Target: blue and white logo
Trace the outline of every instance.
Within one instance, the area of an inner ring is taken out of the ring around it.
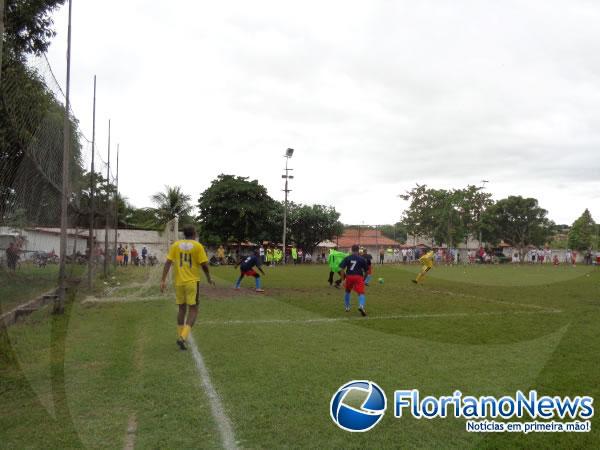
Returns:
[[[347,431],[354,432],[365,432],[371,429],[380,421],[384,414],[387,407],[387,400],[384,392],[376,383],[365,380],[354,380],[342,386],[338,390],[333,396],[330,403],[330,414],[333,421],[341,428]]]

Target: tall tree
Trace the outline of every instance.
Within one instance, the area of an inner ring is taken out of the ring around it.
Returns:
[[[52,13],[58,8],[64,4],[66,0],[5,0],[5,26],[4,47],[6,50],[18,55],[29,54],[40,54],[46,52],[50,44],[51,40],[56,34],[53,27]]]
[[[437,243],[444,243],[450,247],[463,240],[467,232],[465,224],[465,199],[463,190],[430,189],[425,185],[418,185],[400,197],[410,202],[409,206],[405,211],[403,217],[403,223],[406,227],[408,232],[415,232],[422,236],[432,238]]]
[[[54,10],[63,4],[65,0],[5,0],[5,32],[3,36],[0,94],[0,222],[10,220],[17,210],[24,210],[26,224],[55,226],[59,224],[60,198],[61,192],[64,106],[47,87],[43,78],[33,69],[27,65],[27,57],[31,54],[39,54],[47,50],[54,33],[51,15]],[[70,185],[76,190],[82,173],[81,164],[81,149],[78,133],[78,124],[75,118],[71,118],[71,140]],[[71,216],[77,211],[76,191],[69,204]]]
[[[164,225],[177,216],[182,224],[190,219],[190,213],[192,209],[191,200],[191,196],[184,193],[180,186],[166,186],[164,191],[155,193],[151,198],[152,202],[156,205],[153,211],[156,217],[157,225]]]
[[[407,229],[405,224],[401,222],[396,223],[392,225],[385,224],[379,227],[381,234],[389,238],[401,243],[405,243],[407,239],[407,233],[408,235]]]
[[[211,186],[202,193],[198,201],[199,217],[202,235],[218,237],[222,243],[233,240],[239,243],[246,241],[258,241],[264,236],[264,226],[268,218],[276,209],[276,202],[269,196],[265,187],[259,184],[257,180],[250,181],[247,177],[221,174],[218,178],[212,181]]]
[[[487,209],[482,218],[484,225],[484,236],[488,242],[496,242],[503,240],[518,248],[522,260],[525,248],[529,245],[541,246],[549,240],[553,232],[553,223],[546,218],[547,211],[539,206],[538,201],[533,198],[524,198],[520,196],[511,196],[498,201]]]
[[[582,214],[573,224],[568,235],[568,247],[579,251],[583,251],[591,248],[593,246],[598,244],[595,243],[596,237],[596,224],[587,208],[585,210]]]
[[[314,204],[313,206],[290,204],[289,218],[290,240],[300,247],[312,253],[317,244],[323,241],[332,239],[343,232],[343,226],[339,220],[340,215],[333,207]]]

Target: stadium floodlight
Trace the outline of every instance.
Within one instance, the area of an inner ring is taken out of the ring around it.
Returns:
[[[288,164],[289,160],[293,155],[294,149],[288,147],[284,156],[286,159],[285,174],[281,177],[285,179],[285,186],[284,191],[285,195],[284,206],[283,231],[282,241],[283,249],[283,258],[282,263],[285,264],[286,262],[286,240],[287,218],[288,198],[288,194],[290,191],[288,188],[288,180],[294,177],[289,175],[289,171],[294,169],[288,168]]]

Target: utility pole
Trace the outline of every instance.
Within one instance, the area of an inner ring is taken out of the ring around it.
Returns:
[[[286,243],[287,221],[288,197],[288,193],[292,191],[288,189],[288,180],[295,178],[289,175],[289,171],[294,170],[287,167],[289,160],[293,155],[295,149],[288,148],[284,156],[286,159],[285,171],[285,175],[281,175],[285,180],[285,186],[284,191],[285,195],[284,206],[283,232],[282,243],[283,241],[283,259],[282,261],[285,266],[286,260]]]
[[[109,208],[110,174],[110,154],[111,132],[111,123],[109,118],[108,127],[108,161],[107,166],[106,189],[106,200],[105,223],[105,240],[104,263],[104,275],[106,279],[108,276],[108,271],[109,245],[109,239],[108,235],[109,231],[109,214],[110,208]]]
[[[57,301],[55,301],[53,312],[58,315],[63,313],[66,294],[66,264],[68,215],[68,192],[70,187],[69,178],[70,138],[70,81],[71,47],[71,20],[72,2],[69,0],[68,20],[67,55],[66,92],[63,135],[62,187],[61,198],[61,222],[60,245],[59,289],[59,293]]]
[[[478,238],[479,242],[479,247],[483,246],[482,245],[482,233],[481,226],[482,222],[482,218],[483,198],[479,206],[479,234]],[[481,180],[482,186],[481,185],[481,190],[485,189],[485,184],[490,182],[487,180]]]
[[[92,154],[90,176],[90,201],[89,206],[90,210],[89,223],[88,246],[88,289],[93,290],[93,281],[95,261],[94,241],[95,219],[95,169],[95,138],[96,116],[96,76],[94,76],[93,112],[92,146]]]
[[[116,171],[116,181],[115,204],[115,223],[114,244],[114,248],[117,249],[118,231],[118,204],[119,182],[119,160],[120,144],[118,144],[117,148]],[[116,259],[116,250],[115,250],[113,259],[113,263],[116,269],[117,260]]]
[[[0,37],[3,37],[5,28],[4,23],[4,18],[5,4],[4,0],[0,0]],[[0,38],[0,68],[2,67],[3,45],[3,39]],[[0,87],[1,85],[1,78],[2,72],[0,69]]]

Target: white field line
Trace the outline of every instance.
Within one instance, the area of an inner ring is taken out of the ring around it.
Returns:
[[[470,298],[481,301],[492,303],[512,306],[516,306],[526,308],[530,308],[535,309],[540,311],[558,313],[563,312],[559,309],[553,308],[549,308],[533,304],[526,304],[506,301],[486,298],[487,297],[478,296],[467,294],[457,293],[449,291],[433,290],[428,292],[445,295],[464,298]]]
[[[221,437],[223,448],[229,450],[237,449],[237,444],[231,422],[224,409],[222,402],[211,381],[209,373],[202,356],[191,333],[188,342],[190,348],[205,391],[208,398],[212,414],[217,424]]]
[[[315,318],[299,319],[267,319],[245,320],[207,321],[201,320],[197,322],[199,326],[210,325],[239,325],[284,324],[317,324],[350,321],[394,320],[405,319],[440,318],[490,316],[517,315],[557,314],[559,314],[563,311],[553,310],[546,310],[544,311],[509,311],[501,312],[457,313],[405,314],[378,316],[356,317]]]
[[[126,432],[124,450],[134,450],[135,446],[135,441],[137,429],[137,421],[136,416],[137,415],[133,414],[129,416],[128,424]]]

